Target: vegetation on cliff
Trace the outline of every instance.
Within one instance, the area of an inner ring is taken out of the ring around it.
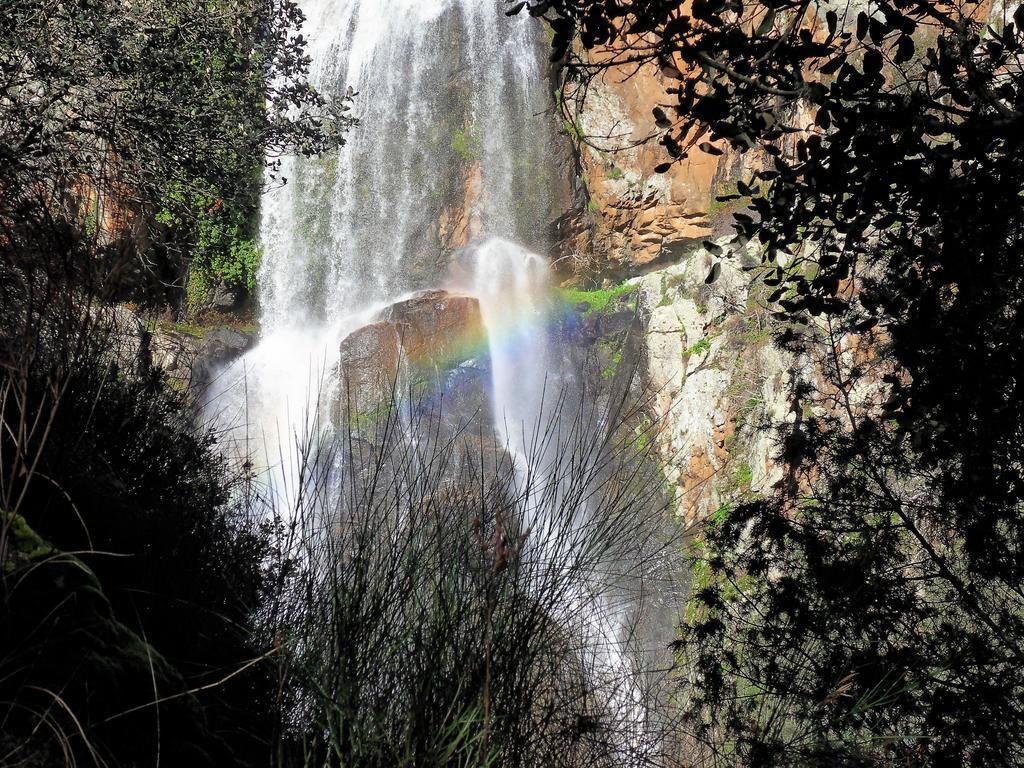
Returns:
[[[278,722],[268,670],[250,663],[268,652],[252,631],[252,616],[274,571],[267,557],[271,532],[233,500],[238,481],[219,459],[210,436],[196,433],[193,407],[153,368],[149,334],[138,334],[111,301],[131,298],[145,307],[179,303],[190,265],[219,280],[251,282],[254,254],[248,222],[267,156],[273,169],[282,152],[312,152],[336,145],[350,120],[308,86],[304,41],[296,32],[302,14],[293,2],[46,2],[9,0],[0,7],[0,520],[0,765],[254,765],[265,759]]]
[[[546,18],[554,30],[552,59],[565,60],[564,77],[580,80],[619,65],[654,67],[665,81],[665,102],[652,114],[667,155],[662,171],[692,152],[759,151],[763,168],[736,185],[749,207],[735,216],[736,246],[753,240],[763,248],[762,278],[777,320],[777,341],[802,357],[812,371],[798,387],[794,423],[780,445],[789,473],[775,497],[738,505],[706,528],[699,554],[704,579],[679,642],[680,671],[696,758],[727,765],[890,764],[1017,764],[1024,749],[1021,570],[1024,559],[1020,368],[1024,159],[1024,9],[1015,4],[894,0],[867,3],[778,0],[696,2],[682,11],[676,3],[611,4],[592,0],[547,0],[514,5]]]
[[[0,71],[4,88],[0,103],[0,246],[5,254],[18,254],[18,269],[27,272],[33,254],[40,268],[60,262],[81,283],[85,263],[103,262],[103,268],[88,271],[98,293],[152,302],[179,301],[192,260],[202,276],[242,285],[251,280],[251,218],[267,157],[272,167],[285,152],[313,153],[336,145],[351,122],[344,103],[328,104],[304,79],[309,63],[297,28],[303,14],[292,0],[205,3],[192,0],[126,3],[117,2],[53,3],[36,0],[6,0],[0,20]]]

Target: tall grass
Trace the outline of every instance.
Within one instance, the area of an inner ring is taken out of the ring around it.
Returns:
[[[652,619],[659,601],[681,606],[671,580],[680,573],[656,460],[635,433],[643,403],[560,393],[547,404],[536,426],[521,426],[525,455],[513,456],[502,437],[476,419],[442,419],[443,405],[395,396],[369,428],[343,417],[331,427],[313,420],[298,442],[300,462],[295,488],[259,496],[282,533],[278,554],[282,577],[259,617],[259,631],[277,642],[281,729],[276,758],[279,765],[438,766],[530,766],[671,765],[675,751],[664,676],[666,639]]]

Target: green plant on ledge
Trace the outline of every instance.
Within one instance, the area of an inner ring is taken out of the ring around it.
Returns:
[[[586,305],[582,312],[587,315],[605,311],[612,301],[635,291],[638,286],[628,283],[624,283],[610,288],[587,291],[575,288],[563,288],[559,290],[561,300],[566,304],[574,306],[579,305]]]
[[[583,137],[583,133],[580,127],[572,121],[568,119],[563,119],[562,127],[564,132],[577,144],[581,142]]]
[[[749,490],[753,479],[753,470],[749,463],[743,462],[736,470],[734,477],[736,484],[740,489]]]
[[[185,306],[189,313],[199,312],[208,300],[210,291],[218,285],[253,291],[257,272],[261,258],[261,248],[253,229],[251,211],[247,206],[224,200],[212,194],[199,194],[177,187],[166,196],[164,208],[155,216],[157,221],[167,227],[168,239],[190,244],[191,257],[186,283]]]
[[[686,356],[690,356],[702,354],[710,349],[711,343],[711,339],[708,337],[704,337],[683,352]]]

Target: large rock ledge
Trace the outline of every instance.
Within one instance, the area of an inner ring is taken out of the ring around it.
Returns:
[[[442,290],[429,290],[415,294],[412,298],[395,303],[384,309],[378,316],[381,321],[391,324],[397,331],[403,349],[409,362],[421,369],[441,371],[452,368],[452,364],[476,355],[486,343],[486,336],[478,299]]]
[[[415,406],[440,410],[439,400],[444,399],[445,419],[490,420],[487,339],[478,300],[472,297],[443,290],[426,290],[390,305],[377,314],[373,322],[352,332],[341,341],[335,418],[356,423],[379,414],[398,400],[410,398]]]
[[[137,312],[123,304],[111,308],[105,320],[110,330],[110,351],[114,361],[121,370],[132,375],[142,375],[151,370],[161,371],[172,386],[188,395],[197,404],[216,375],[231,362],[255,346],[257,339],[256,327],[243,326],[175,323],[142,319]]]

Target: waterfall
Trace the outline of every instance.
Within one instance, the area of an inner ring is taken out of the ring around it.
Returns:
[[[315,158],[287,157],[277,173],[287,182],[269,178],[261,209],[262,262],[258,273],[261,337],[258,347],[221,374],[209,394],[209,413],[223,428],[225,441],[238,443],[240,453],[254,453],[283,472],[280,482],[294,485],[294,435],[315,431],[316,405],[325,379],[338,363],[338,341],[373,316],[376,309],[411,292],[447,282],[449,248],[440,242],[437,223],[453,200],[464,205],[475,242],[495,235],[541,247],[550,204],[548,171],[551,133],[542,73],[544,46],[537,27],[504,17],[499,0],[308,0],[302,3],[312,65],[311,80],[327,96],[337,98],[354,89],[353,110],[362,122],[340,150]],[[519,286],[516,297],[533,303],[528,286]],[[493,282],[484,288],[495,300],[504,290]],[[505,403],[515,400],[503,386],[498,388]],[[512,418],[522,419],[525,405],[517,404]],[[498,254],[499,248],[484,245],[482,252]],[[475,195],[464,200],[470,182]],[[493,267],[478,261],[485,273]]]
[[[280,508],[296,508],[302,479],[300,465],[315,437],[326,429],[321,406],[339,364],[339,342],[349,333],[372,322],[381,308],[424,288],[449,287],[477,297],[490,351],[491,398],[496,432],[516,461],[524,465],[539,458],[531,446],[548,415],[541,404],[557,388],[548,376],[558,368],[548,337],[549,291],[544,236],[552,212],[551,174],[552,132],[543,72],[545,47],[538,26],[504,18],[501,0],[305,0],[313,83],[330,97],[354,90],[353,110],[361,122],[340,150],[318,158],[286,158],[279,171],[288,183],[272,183],[262,202],[261,236],[264,252],[259,273],[261,336],[258,346],[221,373],[210,390],[208,414],[222,428],[222,439],[262,470]],[[591,615],[591,633],[602,648],[590,662],[616,675],[628,666],[615,637],[619,628],[585,591],[566,596],[566,609]],[[447,243],[438,223],[459,210],[465,242]],[[562,499],[557,488],[545,503],[525,513],[542,518]],[[546,546],[542,525],[532,535]],[[626,692],[624,706],[633,708],[632,692]],[[549,471],[534,465],[534,474]]]
[[[477,247],[473,252],[472,281],[465,289],[478,298],[484,324],[487,330],[491,364],[491,386],[497,430],[504,444],[519,459],[525,461],[538,426],[543,420],[543,402],[547,388],[548,358],[546,293],[548,286],[548,265],[544,259],[511,241],[492,237]]]
[[[305,5],[315,84],[329,96],[339,97],[351,86],[356,92],[353,108],[362,123],[339,152],[315,159],[289,159],[280,171],[289,181],[264,198],[262,228],[264,256],[258,278],[264,330],[335,320],[370,302],[388,300],[408,291],[436,286],[444,255],[432,232],[446,202],[459,198],[464,182],[457,170],[468,167],[479,174],[480,199],[471,203],[474,231],[539,245],[531,234],[541,230],[547,206],[544,173],[549,134],[536,28],[504,18],[495,0],[439,0],[430,4],[406,0],[310,0]]]

